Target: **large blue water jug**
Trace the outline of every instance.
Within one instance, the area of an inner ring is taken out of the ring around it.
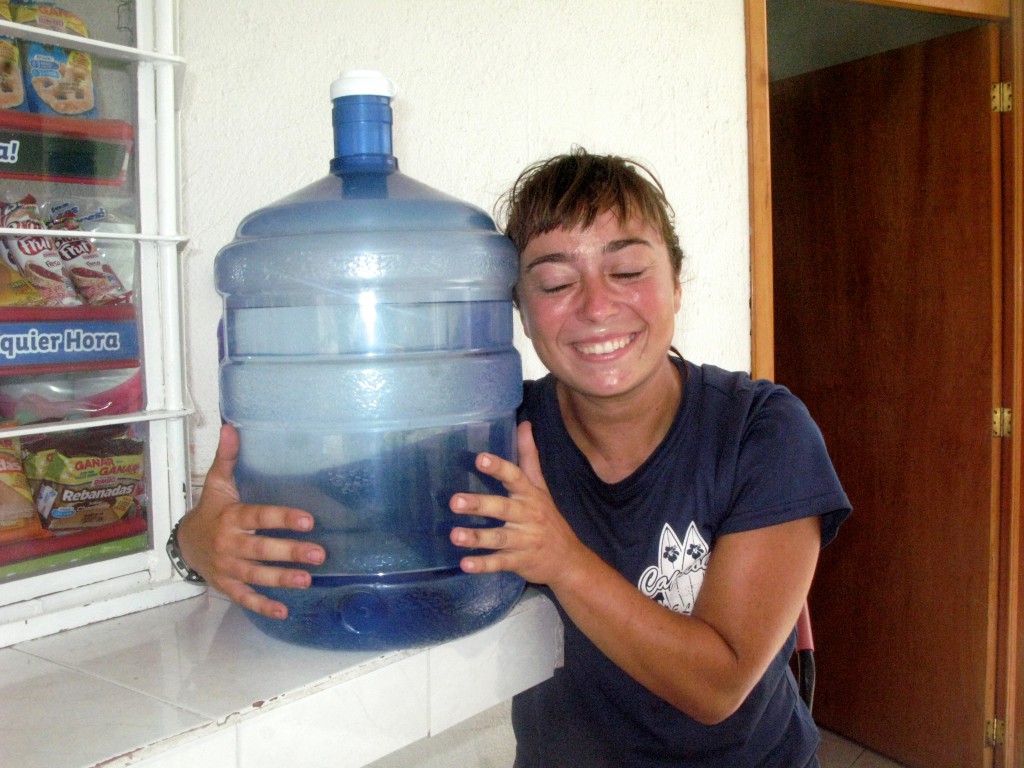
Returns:
[[[467,575],[458,566],[466,551],[449,544],[453,525],[491,525],[489,520],[452,515],[447,504],[455,491],[503,493],[502,488],[475,470],[474,457],[483,450],[515,460],[515,413],[522,394],[521,361],[512,344],[511,290],[518,270],[515,249],[484,212],[403,175],[391,150],[392,84],[378,72],[359,70],[346,73],[332,85],[335,154],[328,176],[246,217],[216,259],[216,287],[225,299],[220,380],[222,417],[240,430],[241,450],[235,477],[243,502],[295,506],[312,512],[317,524],[309,537],[326,547],[327,561],[315,569],[309,590],[261,589],[290,608],[287,621],[249,615],[264,632],[289,641],[321,647],[376,650],[434,643],[475,631],[501,618],[520,596],[524,582],[515,574]]]

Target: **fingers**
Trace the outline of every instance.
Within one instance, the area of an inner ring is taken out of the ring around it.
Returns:
[[[312,585],[312,577],[309,572],[296,568],[268,564],[263,561],[304,563],[310,565],[318,565],[324,561],[324,552],[321,547],[310,543],[246,533],[240,533],[234,544],[226,543],[229,537],[219,536],[214,540],[214,550],[211,562],[211,575],[208,580],[212,586],[248,609],[271,618],[284,619],[288,613],[285,605],[257,592],[253,586],[305,589]]]
[[[213,555],[226,563],[233,559],[245,563],[252,562],[259,566],[265,563],[294,563],[314,566],[322,564],[325,559],[325,551],[320,545],[311,542],[234,530],[224,530],[215,533],[212,543]],[[247,580],[246,575],[236,570],[231,575]],[[274,582],[264,580],[256,582],[266,586],[275,586]]]
[[[314,519],[311,514],[303,510],[289,507],[270,505],[246,504],[237,503],[226,507],[223,512],[224,526],[246,531],[263,530],[285,530],[300,533],[311,531],[314,525]]]
[[[510,499],[544,498],[550,496],[540,468],[539,456],[532,434],[532,428],[529,422],[522,422],[517,429],[517,444],[520,466],[493,454],[481,453],[476,458],[476,466],[479,471],[500,481],[508,491],[509,497],[479,494],[457,494],[452,497],[450,507],[455,513],[481,515],[508,523],[514,513]]]
[[[534,486],[547,491],[547,487],[541,471],[539,455],[533,436],[531,422],[525,421],[517,426],[517,445],[520,469]]]
[[[460,569],[467,573],[474,574],[495,573],[501,571],[516,571],[514,559],[500,552],[484,556],[468,556],[460,560]]]
[[[237,430],[228,423],[221,426],[219,441],[215,456],[208,471],[207,480],[214,478],[218,480],[225,480],[232,481],[234,470],[237,462],[240,442]]]
[[[247,609],[273,619],[286,619],[288,615],[287,605],[271,599],[257,592],[248,585],[241,582],[232,582],[221,590],[226,596]]]
[[[179,547],[186,562],[201,574],[211,586],[247,608],[272,618],[284,618],[288,614],[285,606],[260,594],[252,586],[308,588],[313,580],[309,572],[287,565],[314,566],[322,564],[327,557],[324,548],[313,542],[288,537],[288,532],[303,533],[313,530],[315,520],[309,512],[291,507],[242,503],[233,477],[239,454],[239,434],[233,426],[223,424],[215,457],[208,471],[199,503],[182,519],[178,534]],[[265,535],[263,531],[277,531],[282,535]]]
[[[221,570],[222,580],[226,583],[236,581],[249,585],[298,589],[308,588],[312,582],[312,576],[306,571],[289,567],[265,564],[255,561],[238,558],[232,563],[227,565]]]
[[[450,503],[450,509],[458,514],[481,516],[492,518],[506,523],[513,513],[508,497],[501,496],[474,494],[460,494],[454,495]]]
[[[290,538],[286,535],[268,535],[253,531],[310,531],[314,525],[312,515],[301,510],[276,506],[233,504],[225,507],[210,534],[211,563],[219,577],[256,585],[305,588],[310,585],[310,577],[306,572],[270,564],[289,563],[312,566],[320,565],[325,561],[326,553],[323,547],[313,542]]]
[[[532,448],[532,436],[526,428],[527,466],[535,472],[540,481],[536,484],[526,472],[515,464],[500,457],[489,453],[478,454],[475,461],[476,468],[482,473],[490,476],[502,483],[511,497],[526,497],[540,490],[547,493],[540,471],[535,448]],[[503,496],[459,493],[454,496],[452,507],[455,512],[482,514],[502,519]]]
[[[473,549],[483,549],[496,551],[511,550],[515,548],[514,534],[507,525],[491,528],[454,528],[451,535],[452,542],[458,546]]]
[[[311,575],[303,569],[282,566],[288,563],[315,567],[325,561],[326,551],[316,543],[287,537],[287,531],[306,532],[313,528],[313,516],[301,510],[284,507],[261,505],[247,505],[231,500],[207,486],[198,506],[183,519],[177,536],[183,557],[213,587],[246,607],[271,617],[282,617],[288,613],[284,606],[255,592],[250,585],[306,589],[311,583]],[[253,532],[276,529],[283,533],[279,536]]]
[[[570,574],[585,549],[559,511],[548,490],[541,471],[539,456],[530,424],[525,422],[517,428],[518,465],[491,454],[484,453],[477,456],[476,466],[479,471],[501,481],[507,492],[507,496],[484,494],[458,493],[451,498],[450,507],[457,514],[487,517],[502,524],[492,527],[453,527],[450,536],[452,543],[462,548],[486,550],[485,554],[469,554],[460,561],[461,570],[471,573],[515,572],[531,583],[552,584]]]

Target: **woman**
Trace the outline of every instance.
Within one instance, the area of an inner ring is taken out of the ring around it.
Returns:
[[[804,407],[784,388],[709,366],[696,366],[671,353],[674,319],[681,303],[681,252],[664,192],[655,178],[633,162],[577,150],[529,167],[506,196],[507,232],[521,253],[516,298],[526,332],[550,375],[526,385],[518,438],[519,466],[488,454],[477,456],[477,469],[504,483],[508,497],[457,493],[449,503],[454,513],[489,516],[505,523],[500,528],[454,528],[454,544],[493,551],[464,557],[461,568],[470,573],[512,570],[551,594],[565,623],[565,665],[551,680],[516,697],[513,707],[518,766],[816,766],[817,732],[788,671],[796,620],[808,592],[820,547],[831,540],[850,510],[818,431]],[[280,617],[285,608],[256,594],[247,584],[306,586],[310,578],[302,571],[261,565],[260,560],[318,564],[324,553],[314,545],[251,536],[246,530],[277,527],[308,531],[313,519],[297,510],[240,506],[230,477],[238,438],[226,429],[199,507],[183,520],[180,546],[186,561],[222,590],[251,609]]]

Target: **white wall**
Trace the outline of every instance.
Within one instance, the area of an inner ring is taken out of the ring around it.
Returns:
[[[395,114],[395,151],[405,174],[488,210],[525,164],[580,144],[592,151],[625,154],[649,163],[662,179],[677,213],[677,225],[685,252],[683,306],[675,344],[691,359],[749,371],[749,305],[747,157],[743,6],[741,0],[686,2],[670,0],[306,0],[296,5],[273,0],[180,0],[181,51],[188,63],[182,102],[183,227],[190,240],[184,252],[189,390],[197,412],[192,424],[194,475],[201,477],[214,453],[218,422],[216,327],[221,309],[212,278],[214,255],[230,239],[241,216],[327,174],[332,148],[329,85],[344,68],[380,68],[399,85]],[[534,356],[522,346],[528,376],[543,372]]]

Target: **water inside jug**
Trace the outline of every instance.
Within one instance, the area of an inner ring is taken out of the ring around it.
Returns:
[[[520,596],[524,581],[514,574],[468,575],[458,567],[466,551],[449,544],[450,529],[457,525],[493,525],[488,519],[456,517],[447,507],[453,492],[504,493],[499,484],[475,471],[474,456],[482,450],[515,460],[515,414],[522,395],[521,362],[512,344],[511,290],[518,269],[515,249],[483,211],[402,174],[392,150],[392,83],[377,72],[349,71],[332,85],[335,152],[328,176],[242,219],[234,239],[216,255],[216,285],[224,300],[220,380],[222,417],[239,429],[241,448],[235,477],[243,502],[301,507],[314,515],[317,524],[309,537],[326,547],[326,563],[311,570],[314,582],[308,590],[259,588],[290,608],[285,621],[248,614],[267,633],[298,644],[347,649],[387,649],[444,641],[479,629],[501,618]]]

